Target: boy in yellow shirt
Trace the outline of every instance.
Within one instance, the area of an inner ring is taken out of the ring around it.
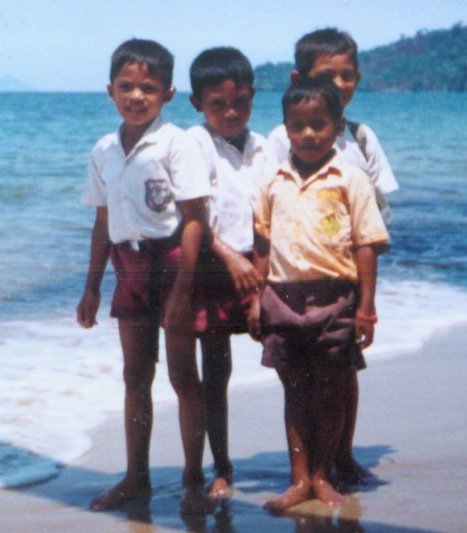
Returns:
[[[276,514],[309,498],[311,493],[328,505],[339,505],[346,499],[332,487],[330,476],[344,427],[346,402],[356,369],[364,365],[361,350],[372,343],[376,315],[374,303],[378,249],[388,241],[388,235],[375,199],[374,189],[363,171],[346,163],[335,151],[334,143],[343,126],[343,106],[337,87],[327,78],[299,80],[288,89],[283,98],[284,123],[291,146],[290,156],[265,182],[260,193],[256,214],[255,227],[258,237],[256,244],[256,268],[268,279],[263,295],[255,295],[250,311],[249,324],[251,334],[263,343],[263,364],[276,369],[285,391],[285,418],[291,468],[291,486],[284,494],[266,503],[266,508]]]

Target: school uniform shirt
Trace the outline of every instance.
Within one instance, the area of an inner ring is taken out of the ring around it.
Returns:
[[[84,205],[99,207],[108,206],[109,237],[113,243],[170,237],[179,226],[182,217],[175,202],[209,196],[210,192],[209,179],[195,142],[187,133],[172,124],[166,122],[159,116],[150,126],[129,154],[125,155],[122,145],[120,132],[109,134],[99,140],[92,151],[88,171],[88,178],[85,185],[82,198]]]
[[[253,246],[253,211],[261,180],[264,175],[266,142],[265,138],[253,132],[249,132],[246,141],[243,152],[240,151],[207,125],[193,127],[188,130],[188,134],[197,141],[199,147],[210,178],[211,188],[211,197],[209,205],[210,219],[210,224],[214,232],[225,242],[235,250],[243,253],[251,251]]]
[[[303,281],[327,278],[339,278],[356,282],[358,278],[354,249],[360,246],[386,243],[389,237],[376,202],[373,188],[366,174],[358,168],[349,165],[336,153],[327,164],[306,179],[302,179],[288,159],[265,182],[259,195],[255,223],[255,230],[270,242],[270,268],[268,280],[272,282]]]
[[[361,124],[360,126],[364,131],[366,142],[365,146],[366,158],[347,125],[346,125],[342,134],[338,136],[334,147],[344,160],[350,164],[362,169],[370,176],[371,180],[381,193],[387,194],[398,189],[399,187],[384,151],[376,135],[369,126]],[[279,164],[288,159],[290,148],[290,142],[287,136],[285,125],[280,125],[271,132],[267,140],[269,149],[275,163]]]

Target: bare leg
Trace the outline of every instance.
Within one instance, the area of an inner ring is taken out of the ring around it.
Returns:
[[[232,467],[228,453],[228,410],[227,389],[232,367],[231,358],[230,338],[226,335],[210,333],[202,337],[201,341],[203,357],[203,383],[206,405],[206,426],[209,440],[214,460],[215,478],[208,493],[213,497],[224,497],[230,494],[230,486],[232,479]]]
[[[181,328],[171,331],[166,331],[166,343],[169,373],[169,378],[178,398],[179,406],[179,417],[185,460],[185,466],[183,475],[184,497],[182,501],[182,513],[204,513],[213,511],[213,504],[204,491],[204,476],[202,470],[202,462],[206,427],[205,420],[205,405],[202,388],[196,364],[195,351],[195,337],[191,330]]]
[[[355,368],[349,374],[349,379],[346,385],[345,419],[336,459],[336,470],[339,480],[349,485],[362,484],[370,474],[367,470],[362,467],[354,458],[352,447],[357,415],[359,391],[358,385],[357,372]]]
[[[309,463],[311,435],[310,396],[311,382],[310,378],[302,373],[302,375],[279,375],[284,386],[285,398],[285,421],[289,455],[291,467],[291,485],[284,494],[272,500],[266,501],[265,508],[273,514],[280,514],[290,507],[310,499],[310,492],[311,482],[309,474]]]
[[[311,479],[311,488],[317,498],[327,505],[336,506],[345,503],[345,497],[334,489],[329,478],[330,472],[335,460],[344,422],[346,396],[345,391],[345,386],[349,378],[350,369],[346,368],[328,368],[317,365],[314,371],[313,402],[315,413],[316,432],[314,436],[313,471]]]
[[[119,320],[119,329],[124,358],[125,406],[125,426],[127,457],[127,472],[123,480],[107,492],[92,500],[90,506],[92,510],[103,511],[117,507],[130,500],[141,497],[149,496],[151,492],[151,486],[149,468],[149,450],[153,416],[151,389],[155,374],[155,359],[158,331],[158,325],[150,323],[131,320]]]

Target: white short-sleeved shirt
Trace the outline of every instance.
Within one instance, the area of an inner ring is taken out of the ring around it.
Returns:
[[[249,131],[243,153],[206,125],[193,127],[188,130],[189,135],[197,141],[209,174],[211,184],[210,219],[210,224],[213,230],[223,241],[236,250],[243,253],[251,251],[253,246],[253,221],[254,205],[264,173],[264,168],[266,160],[266,138]]]
[[[366,141],[365,149],[367,157],[366,159],[347,124],[343,133],[337,137],[335,147],[336,151],[346,162],[363,170],[369,175],[376,188],[383,194],[387,194],[398,189],[398,184],[395,178],[387,158],[375,134],[371,128],[363,124],[359,126],[364,130]],[[268,147],[276,164],[280,164],[288,159],[290,148],[290,142],[287,136],[285,125],[280,125],[273,130],[268,137]]]
[[[159,115],[150,126],[129,154],[125,155],[121,141],[120,132],[109,134],[100,139],[92,150],[89,165],[88,176],[82,198],[85,205],[98,207],[107,206],[108,210],[109,236],[113,243],[170,237],[178,227],[182,217],[175,202],[209,196],[210,192],[209,178],[199,152],[197,145],[187,133],[172,124],[164,122]]]

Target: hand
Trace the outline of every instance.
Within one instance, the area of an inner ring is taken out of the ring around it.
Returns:
[[[91,291],[91,290],[87,288],[77,308],[77,321],[80,326],[87,329],[91,328],[95,325],[97,325],[96,317],[97,313],[100,303],[100,293]]]
[[[241,253],[235,252],[225,261],[229,272],[234,282],[236,290],[241,296],[245,296],[249,294],[258,292],[263,286],[263,279],[256,269],[249,260],[244,257]]]
[[[254,340],[259,341],[261,338],[262,330],[261,332],[260,313],[260,296],[256,293],[252,298],[247,318],[248,330],[250,335]]]
[[[357,318],[355,320],[355,335],[356,341],[360,348],[364,349],[368,347],[373,343],[374,333],[374,324],[366,320],[362,320]]]
[[[194,320],[190,295],[190,290],[179,290],[174,286],[168,298],[165,306],[164,321],[164,328],[168,331],[178,330],[183,329],[188,331],[193,329],[193,322]]]

